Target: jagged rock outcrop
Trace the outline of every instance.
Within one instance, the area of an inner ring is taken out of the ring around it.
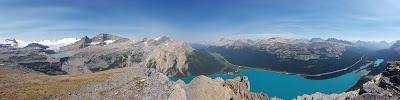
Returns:
[[[388,63],[387,67],[383,73],[377,76],[376,77],[375,79],[370,81],[366,83],[358,90],[343,93],[339,94],[334,94],[328,95],[319,93],[310,95],[305,95],[297,97],[297,100],[399,100],[400,98],[400,64],[399,60],[394,62]]]
[[[197,76],[197,77],[193,79],[190,83],[191,84],[185,85],[184,81],[179,80],[177,81],[171,94],[169,97],[169,100],[268,100],[268,96],[264,94],[260,93],[260,94],[250,92],[250,86],[248,78],[246,77],[237,78],[224,81],[224,80],[220,78],[212,79],[205,76]]]

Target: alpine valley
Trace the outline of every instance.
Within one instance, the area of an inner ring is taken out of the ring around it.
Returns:
[[[107,99],[120,100],[124,99],[165,100],[277,100],[281,99],[288,100],[292,99],[305,100],[328,100],[332,99],[347,100],[396,100],[400,99],[400,62],[395,60],[400,60],[400,41],[390,42],[349,41],[332,38],[326,39],[317,38],[307,39],[279,37],[275,37],[260,39],[252,39],[244,37],[239,39],[224,38],[197,42],[187,42],[163,36],[155,38],[132,39],[115,35],[100,33],[93,37],[69,38],[58,40],[46,40],[27,42],[20,40],[4,38],[0,40],[0,98],[6,100],[41,99],[52,99],[100,100]]]

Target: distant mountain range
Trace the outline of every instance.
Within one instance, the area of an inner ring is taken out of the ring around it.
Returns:
[[[222,72],[233,72],[238,68],[227,62],[219,55],[193,49],[192,47],[183,41],[173,40],[165,36],[152,39],[145,39],[138,41],[130,41],[129,39],[107,34],[100,34],[92,38],[84,37],[80,40],[76,42],[61,48],[60,51],[70,55],[69,59],[63,66],[63,70],[71,74],[91,73],[111,69],[132,66],[146,66],[150,68],[154,68],[168,76],[179,76],[211,74]],[[113,41],[108,43],[107,41]]]
[[[258,39],[230,39],[224,38],[217,40],[202,41],[202,42],[192,44],[193,47],[210,52],[220,54],[229,62],[236,65],[245,66],[253,68],[257,68],[291,73],[301,75],[307,78],[318,79],[324,79],[339,76],[357,69],[361,66],[378,59],[383,59],[386,61],[394,60],[398,59],[399,53],[395,53],[393,48],[397,47],[396,44],[384,42],[373,42],[355,41],[355,42],[330,38],[325,40],[320,38],[304,39],[296,39],[277,37],[276,38]],[[378,72],[383,71],[382,67],[378,67],[382,69],[376,71]]]
[[[115,36],[108,34],[99,34],[92,38],[89,38],[86,36],[80,39],[79,41],[73,42],[73,44],[68,45],[64,47],[62,47],[61,46],[60,51],[77,50],[75,49],[85,48],[91,46],[101,46],[113,43],[116,43],[129,41],[129,39],[128,38],[118,37],[120,36]]]

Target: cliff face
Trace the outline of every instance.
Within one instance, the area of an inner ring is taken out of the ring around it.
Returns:
[[[366,83],[358,90],[343,93],[339,94],[334,94],[328,95],[319,93],[310,95],[306,95],[297,97],[297,100],[399,100],[400,98],[400,62],[398,61],[394,62],[388,63],[387,67],[383,73],[379,75],[373,80],[370,81]]]
[[[175,75],[179,74],[182,75],[186,75],[190,74],[188,71],[188,55],[189,55],[194,52],[194,49],[192,48],[187,44],[182,41],[175,41],[167,37],[159,37],[159,38],[147,40],[144,41],[144,46],[149,55],[145,61],[147,67],[155,68],[156,69],[161,72],[166,74],[167,75]]]

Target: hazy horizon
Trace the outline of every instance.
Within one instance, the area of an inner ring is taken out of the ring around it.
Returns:
[[[33,40],[31,39],[24,39],[12,37],[0,37],[0,41],[2,39],[13,39],[20,40],[26,42],[31,42],[45,40],[59,40],[71,38],[80,39],[86,36],[90,38],[94,37],[99,34],[108,34],[116,36],[118,36],[131,39],[134,40],[141,40],[145,38],[153,39],[156,38],[164,36],[168,37],[172,39],[184,40],[186,42],[191,43],[195,43],[212,40],[216,40],[225,39],[234,40],[245,39],[256,40],[283,37],[281,38],[292,39],[303,39],[310,40],[314,38],[320,38],[324,40],[326,40],[330,38],[334,38],[335,37],[305,37],[289,35],[275,34],[253,34],[239,35],[223,36],[211,38],[206,38],[193,40],[189,40],[184,38],[175,37],[166,35],[148,36],[147,37],[133,36],[135,37],[130,36],[126,36],[115,33],[94,33],[92,34],[86,34],[76,37],[72,36],[59,38],[46,38]],[[336,39],[348,41],[353,42],[361,41],[366,42],[382,42],[393,43],[400,40],[350,40],[339,38],[335,38]]]
[[[92,1],[70,0],[66,1],[42,0],[0,0],[0,22],[0,37],[7,37],[30,41],[48,39],[60,39],[66,37],[73,37],[78,38],[84,36],[93,36],[100,32],[108,33],[133,38],[165,36],[187,40],[206,40],[216,38],[237,36],[240,37],[277,36],[303,38],[335,38],[352,41],[360,40],[365,41],[395,41],[400,35],[400,8],[397,4],[400,2],[395,0],[382,0],[378,1],[370,0],[344,0],[328,1],[298,0],[294,1],[288,0],[257,0],[242,2],[238,0],[203,0],[199,1],[191,0],[116,0],[110,1],[104,0]]]

